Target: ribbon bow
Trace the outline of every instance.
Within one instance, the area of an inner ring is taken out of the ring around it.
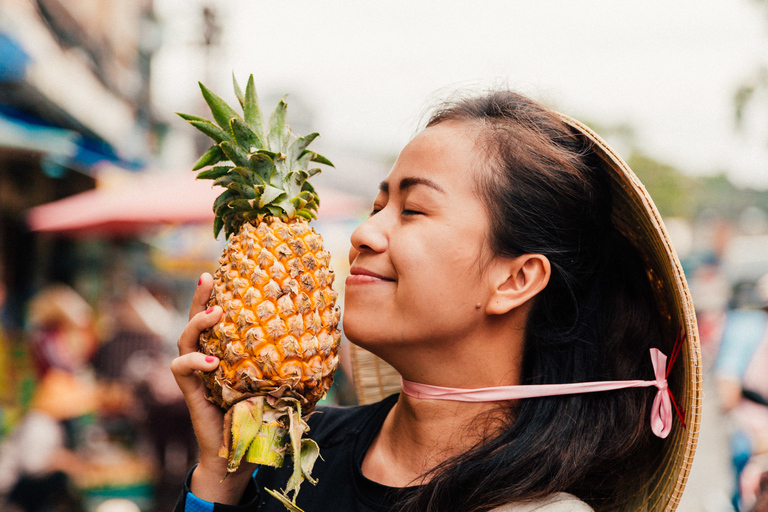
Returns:
[[[485,402],[597,392],[637,387],[655,386],[658,390],[653,403],[651,413],[651,428],[653,433],[660,438],[666,438],[670,433],[673,419],[672,412],[673,405],[684,428],[685,425],[684,417],[668,386],[667,379],[671,368],[680,352],[685,335],[678,334],[668,367],[667,356],[654,347],[650,349],[651,360],[656,380],[637,380],[607,381],[561,384],[504,386],[469,389],[452,388],[422,384],[402,379],[402,391],[409,396],[422,399],[470,402]]]

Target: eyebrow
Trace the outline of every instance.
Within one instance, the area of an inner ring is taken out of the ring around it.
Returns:
[[[422,185],[427,186],[441,193],[445,193],[445,190],[435,182],[426,178],[416,177],[405,177],[399,183],[399,189],[401,192],[417,185]],[[389,193],[390,186],[388,181],[382,181],[379,185],[379,190],[385,193]]]

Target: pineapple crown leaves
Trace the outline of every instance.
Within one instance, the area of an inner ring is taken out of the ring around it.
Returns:
[[[213,144],[193,166],[193,171],[200,171],[196,178],[213,180],[213,184],[227,189],[214,201],[214,237],[224,228],[226,238],[237,232],[243,223],[260,220],[269,215],[285,219],[299,217],[309,220],[316,218],[319,199],[315,190],[308,180],[322,169],[309,167],[313,163],[334,166],[327,158],[307,149],[318,133],[295,137],[286,123],[287,104],[284,97],[280,100],[265,124],[251,74],[244,92],[233,75],[235,94],[242,110],[242,116],[221,98],[199,82],[201,92],[213,116],[213,121],[194,115],[179,113],[177,114],[212,140]]]

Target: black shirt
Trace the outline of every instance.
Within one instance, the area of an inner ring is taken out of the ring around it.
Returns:
[[[322,407],[308,419],[310,437],[318,443],[321,457],[315,464],[312,474],[318,481],[317,487],[303,481],[296,503],[306,512],[325,512],[330,511],[353,512],[388,512],[396,510],[395,503],[401,489],[388,487],[369,480],[362,475],[361,465],[367,451],[380,429],[387,415],[397,400],[398,395],[393,395],[375,404],[348,408]],[[277,469],[266,466],[259,467],[247,489],[239,506],[212,505],[195,498],[189,492],[188,484],[191,470],[184,485],[184,491],[177,504],[174,512],[285,512],[284,506],[262,489],[280,490],[286,486],[292,471],[292,462],[287,458],[283,467]]]

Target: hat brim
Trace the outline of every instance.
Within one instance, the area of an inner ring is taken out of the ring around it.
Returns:
[[[659,213],[646,189],[628,165],[595,133],[585,125],[563,114],[558,114],[563,121],[590,142],[594,151],[602,161],[611,183],[613,206],[612,216],[615,227],[636,247],[644,261],[662,320],[664,335],[670,344],[662,350],[669,356],[677,335],[685,336],[683,346],[669,377],[670,388],[680,407],[685,419],[685,426],[676,420],[672,431],[665,441],[659,466],[643,488],[639,490],[633,505],[637,511],[670,512],[675,510],[681,499],[691,468],[699,434],[702,398],[702,372],[698,330],[693,303],[681,265]],[[356,393],[360,404],[371,403],[400,391],[400,377],[396,370],[375,355],[352,344],[350,352]]]

